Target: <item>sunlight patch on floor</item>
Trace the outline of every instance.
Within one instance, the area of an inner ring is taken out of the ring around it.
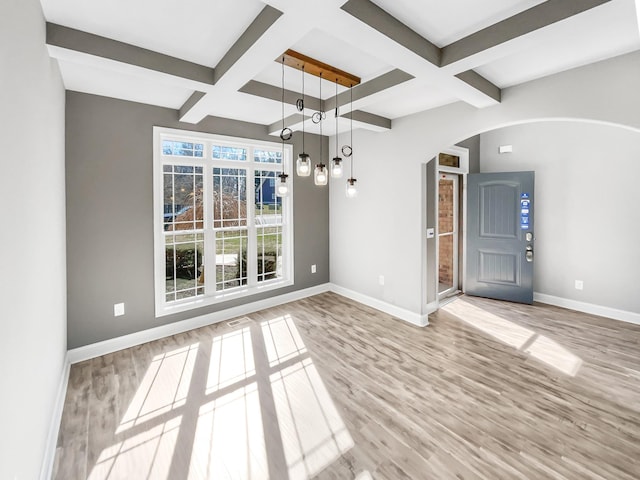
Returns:
[[[143,379],[116,432],[120,433],[134,426],[154,418],[181,406],[184,405],[188,393],[198,348],[198,343],[155,356],[148,368]]]
[[[262,331],[265,343],[269,364],[272,367],[290,359],[308,352],[290,315],[286,315],[268,321],[262,322]]]
[[[465,322],[492,336],[500,341],[517,349],[521,348],[535,333],[534,331],[520,326],[516,324],[484,310],[474,305],[467,303],[464,299],[460,298],[441,308],[442,310],[455,316]]]
[[[156,425],[113,445],[103,450],[94,467],[88,476],[88,480],[119,479],[163,479],[168,478],[172,458],[182,418],[178,416],[164,423]]]
[[[275,455],[279,464],[277,477],[293,480],[312,478],[353,447],[354,443],[313,362],[292,317],[284,315],[266,321],[245,323],[234,330],[211,338],[209,347],[207,340],[157,355],[151,361],[115,433],[113,444],[105,447],[90,474],[91,480],[138,479],[166,479],[177,476],[186,480],[267,480],[274,474],[269,455]],[[266,445],[265,430],[272,432],[276,421],[281,436],[270,437],[270,444]],[[369,472],[360,472],[358,480],[371,479]]]
[[[311,359],[305,360],[272,375],[271,380],[276,409],[282,437],[285,456],[289,470],[290,480],[311,478],[355,445],[320,377]]]
[[[228,386],[255,375],[255,368],[250,328],[246,327],[214,338],[212,344],[206,391],[206,395]]]
[[[188,479],[210,479],[267,480],[269,476],[258,389],[257,384],[253,383],[247,386],[234,391],[202,406],[199,413],[189,471]]]
[[[354,480],[373,480],[373,478],[368,470],[366,470],[357,474],[357,475]]]
[[[442,310],[453,315],[462,321],[476,328],[502,342],[535,358],[569,376],[575,376],[578,372],[583,363],[582,359],[557,342],[528,328],[523,327],[467,302],[462,297],[442,307]]]
[[[583,363],[581,359],[558,343],[544,336],[538,336],[524,351],[532,356],[570,376],[575,376]]]

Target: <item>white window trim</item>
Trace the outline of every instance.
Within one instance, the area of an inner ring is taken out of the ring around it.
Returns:
[[[217,165],[232,168],[244,168],[256,170],[269,170],[278,172],[282,171],[282,165],[253,162],[253,148],[282,149],[281,143],[247,139],[153,126],[153,173],[154,277],[155,315],[160,317],[261,293],[293,285],[294,260],[293,241],[293,182],[289,181],[289,195],[283,199],[283,220],[282,227],[283,245],[287,252],[283,257],[282,278],[264,281],[257,284],[252,280],[256,273],[252,262],[247,266],[249,278],[247,285],[227,291],[215,292],[215,282],[208,281],[205,275],[205,295],[200,297],[191,297],[168,304],[165,297],[166,279],[164,223],[163,219],[164,205],[163,193],[164,189],[163,164],[177,164],[203,167],[205,190],[209,192],[213,189],[212,171],[211,144],[248,147],[248,156],[246,161],[216,161]],[[161,147],[163,139],[205,143],[203,157],[169,157],[161,154]],[[204,203],[204,232],[205,252],[215,251],[215,237],[213,233],[209,202]],[[247,228],[254,228],[254,216],[253,185],[247,182]],[[285,172],[291,171],[293,149],[291,145],[285,145],[284,158]],[[215,266],[215,256],[205,255],[205,271],[213,271],[206,266]],[[250,241],[247,258],[255,258],[255,246]]]

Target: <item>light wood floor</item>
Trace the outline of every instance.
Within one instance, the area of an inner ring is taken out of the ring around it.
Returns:
[[[640,478],[640,327],[544,305],[526,306],[462,296],[431,317],[431,326],[420,329],[330,292],[251,315],[234,325],[218,324],[111,354],[72,366],[54,469],[56,479],[305,479],[567,479],[629,480]]]

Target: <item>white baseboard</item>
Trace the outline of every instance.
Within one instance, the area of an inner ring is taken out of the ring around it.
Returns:
[[[422,315],[377,299],[334,284],[330,284],[330,290],[333,292],[393,316],[419,327],[423,327],[428,325],[428,315]]]
[[[68,352],[64,357],[64,362],[56,396],[45,447],[44,456],[41,467],[40,480],[49,480],[52,478],[56,449],[58,435],[61,422],[66,395],[69,377],[70,367]]]
[[[69,350],[67,356],[68,364],[73,364],[130,347],[226,320],[329,291],[331,291],[420,327],[428,325],[428,314],[422,315],[403,308],[334,284],[328,283],[313,287],[204,315],[138,332],[97,343]],[[535,292],[534,300],[539,302],[636,324],[640,324],[640,314],[539,293]],[[65,383],[60,406],[60,415],[66,389]],[[67,381],[69,368],[67,365],[65,381]]]
[[[626,322],[640,325],[640,314],[608,307],[588,303],[540,293],[534,291],[534,301],[570,309],[582,312],[614,319]]]
[[[326,292],[330,290],[330,283],[312,287],[219,311],[181,321],[168,324],[104,341],[69,350],[68,355],[69,362],[73,364],[144,343],[223,321],[304,298]]]
[[[428,315],[435,312],[439,309],[440,304],[439,300],[436,300],[436,301],[429,303],[425,306],[426,314],[426,316],[428,320]]]

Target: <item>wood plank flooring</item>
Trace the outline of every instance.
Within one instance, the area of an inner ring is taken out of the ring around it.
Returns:
[[[462,296],[430,317],[431,326],[420,329],[331,292],[249,315],[232,325],[226,322],[134,347],[72,366],[54,468],[55,479],[217,479],[485,479],[640,480],[640,327],[545,305],[520,305]]]

